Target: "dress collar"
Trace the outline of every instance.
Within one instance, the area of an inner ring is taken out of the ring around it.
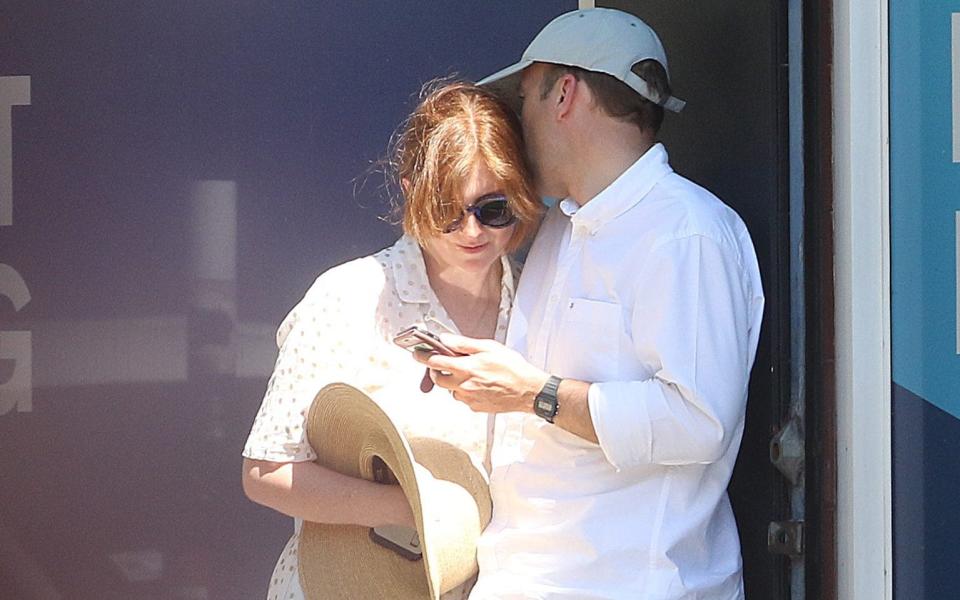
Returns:
[[[431,293],[421,249],[415,239],[405,234],[394,245],[392,254],[394,275],[397,291],[402,301],[410,303],[429,303],[431,299]]]
[[[666,150],[660,142],[649,149],[615,180],[583,206],[568,198],[560,202],[559,208],[576,225],[581,226],[592,234],[605,224],[613,220],[640,202],[663,177],[673,172],[669,164]]]
[[[392,266],[399,296],[402,301],[410,303],[430,303],[434,301],[435,296],[429,284],[422,249],[415,239],[405,234],[395,244],[391,253],[393,262]],[[512,264],[505,254],[501,259],[502,270],[501,287],[501,297],[512,300],[514,293],[514,276]]]

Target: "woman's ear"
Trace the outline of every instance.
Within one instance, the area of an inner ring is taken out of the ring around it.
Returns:
[[[401,186],[404,197],[408,198],[411,186],[411,183],[409,179],[404,177],[405,178],[401,178]]]

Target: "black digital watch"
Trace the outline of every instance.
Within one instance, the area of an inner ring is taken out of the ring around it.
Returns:
[[[557,393],[562,378],[551,375],[541,390],[536,396],[534,400],[533,406],[535,414],[549,422],[554,423],[555,418],[559,411],[559,405]]]

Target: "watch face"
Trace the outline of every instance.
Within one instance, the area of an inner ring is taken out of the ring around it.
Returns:
[[[536,415],[552,423],[560,408],[557,396],[559,386],[561,379],[555,376],[551,376],[541,391],[535,398],[533,408]]]
[[[554,409],[554,404],[551,400],[543,398],[538,398],[536,405],[536,412],[546,414],[552,416]]]

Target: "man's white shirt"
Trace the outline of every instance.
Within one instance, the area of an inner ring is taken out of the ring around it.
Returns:
[[[671,171],[664,148],[657,144],[603,191],[582,207],[568,199],[550,209],[531,249],[517,291],[507,342],[535,365],[559,377],[589,381],[589,408],[600,446],[528,414],[508,413],[497,416],[491,485],[494,513],[477,550],[482,574],[470,598],[738,599],[743,596],[739,539],[726,491],[742,436],[749,372],[755,357],[763,309],[762,287],[753,245],[741,218],[712,194]]]

